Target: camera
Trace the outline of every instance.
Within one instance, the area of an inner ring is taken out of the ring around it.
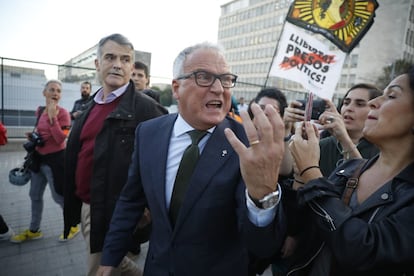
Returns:
[[[321,99],[314,99],[313,101],[311,119],[314,120],[318,120],[320,115],[325,111],[326,105],[325,101]],[[302,103],[302,106],[298,108],[305,110],[307,100],[297,100],[297,101]]]
[[[28,135],[29,141],[24,144],[23,145],[23,146],[27,152],[31,152],[35,150],[36,146],[42,147],[44,144],[44,142],[42,138],[39,133],[35,132],[33,132]]]

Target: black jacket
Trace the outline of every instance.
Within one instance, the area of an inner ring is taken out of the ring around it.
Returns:
[[[73,115],[73,113],[78,111],[82,111],[86,109],[88,105],[87,104],[94,98],[89,96],[88,98],[83,98],[79,99],[74,102],[74,105],[71,112],[70,111],[71,119],[73,120],[75,119]]]
[[[414,185],[414,163],[410,164],[393,179],[378,190],[361,204],[353,209],[344,204],[341,199],[347,179],[351,176],[362,159],[355,159],[349,161],[336,169],[329,179],[321,178],[310,181],[304,188],[298,191],[298,198],[301,204],[307,204],[308,215],[304,216],[303,233],[293,258],[293,264],[288,275],[308,275],[313,260],[321,251],[323,246],[327,246],[332,253],[336,269],[334,275],[377,275],[414,275]],[[365,165],[364,170],[373,164],[378,157],[374,157]]]
[[[129,165],[134,146],[135,130],[140,122],[168,113],[166,109],[141,93],[135,91],[134,84],[130,81],[127,91],[122,95],[119,104],[111,114],[106,118],[102,128],[95,141],[93,172],[91,187],[91,211],[91,226],[90,239],[91,253],[100,252],[102,248],[116,202],[127,178]],[[84,124],[96,101],[90,101],[86,109],[75,122],[70,133],[67,144],[65,160],[64,218],[65,227],[64,232],[66,236],[69,232],[70,227],[80,222],[81,207],[82,203],[75,193],[76,189],[75,177],[78,154],[82,146],[79,142],[80,135]]]
[[[338,141],[335,136],[330,136],[320,140],[320,160],[319,164],[321,171],[324,176],[329,177],[332,172],[340,165],[343,163],[343,156],[341,153],[342,149]],[[377,155],[379,150],[375,145],[369,142],[365,139],[361,138],[359,144],[358,142],[357,148],[361,154],[362,158],[369,159]]]

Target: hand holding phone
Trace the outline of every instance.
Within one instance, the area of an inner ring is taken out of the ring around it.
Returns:
[[[325,101],[321,99],[316,99],[318,100],[312,100],[312,104],[310,107],[310,102],[305,100],[297,100],[297,101],[302,103],[301,109],[305,110],[305,121],[314,120],[318,120],[320,115],[324,112],[326,107],[324,106],[326,105]],[[305,108],[307,107],[308,109]]]

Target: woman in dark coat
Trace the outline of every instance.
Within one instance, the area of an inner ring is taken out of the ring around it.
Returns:
[[[287,275],[414,275],[414,269],[414,221],[413,217],[414,211],[414,66],[408,72],[397,77],[387,86],[383,95],[369,101],[370,111],[363,130],[364,137],[379,148],[379,154],[366,163],[361,159],[351,159],[336,169],[328,179],[323,177],[318,165],[320,156],[318,131],[308,122],[296,129],[296,134],[289,146],[296,162],[299,181],[306,183],[298,189],[299,203],[304,205],[309,213],[300,244],[294,254],[293,265]],[[350,187],[346,187],[347,180],[352,177],[356,179]],[[355,175],[361,165],[361,172]],[[306,132],[307,140],[302,137]]]

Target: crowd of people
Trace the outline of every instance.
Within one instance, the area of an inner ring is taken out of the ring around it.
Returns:
[[[16,235],[0,215],[0,238],[19,243],[40,238],[44,191],[48,183],[54,200],[62,209],[64,224],[59,240],[65,243],[81,232],[86,244],[88,260],[85,275],[260,275],[270,265],[273,275],[414,275],[412,247],[414,243],[414,226],[412,216],[414,207],[414,67],[394,78],[382,92],[374,84],[360,83],[350,88],[337,108],[330,99],[323,99],[326,108],[316,121],[306,121],[302,103],[296,101],[288,103],[283,92],[274,87],[263,88],[247,105],[242,97],[236,104],[231,89],[237,84],[237,75],[232,73],[220,46],[205,42],[187,47],[178,54],[173,65],[172,94],[178,105],[178,113],[170,114],[159,102],[159,95],[149,89],[149,70],[145,64],[134,60],[134,48],[131,42],[121,34],[113,34],[99,40],[95,66],[102,87],[91,95],[91,83],[81,83],[81,96],[70,113],[58,105],[63,85],[57,80],[48,81],[43,91],[46,103],[36,111],[37,123],[28,138],[33,143],[32,134],[37,133],[41,140],[32,145],[38,156],[38,166],[31,168],[30,196],[31,202],[31,220],[29,228]],[[140,244],[150,240],[144,268],[139,266]]]

